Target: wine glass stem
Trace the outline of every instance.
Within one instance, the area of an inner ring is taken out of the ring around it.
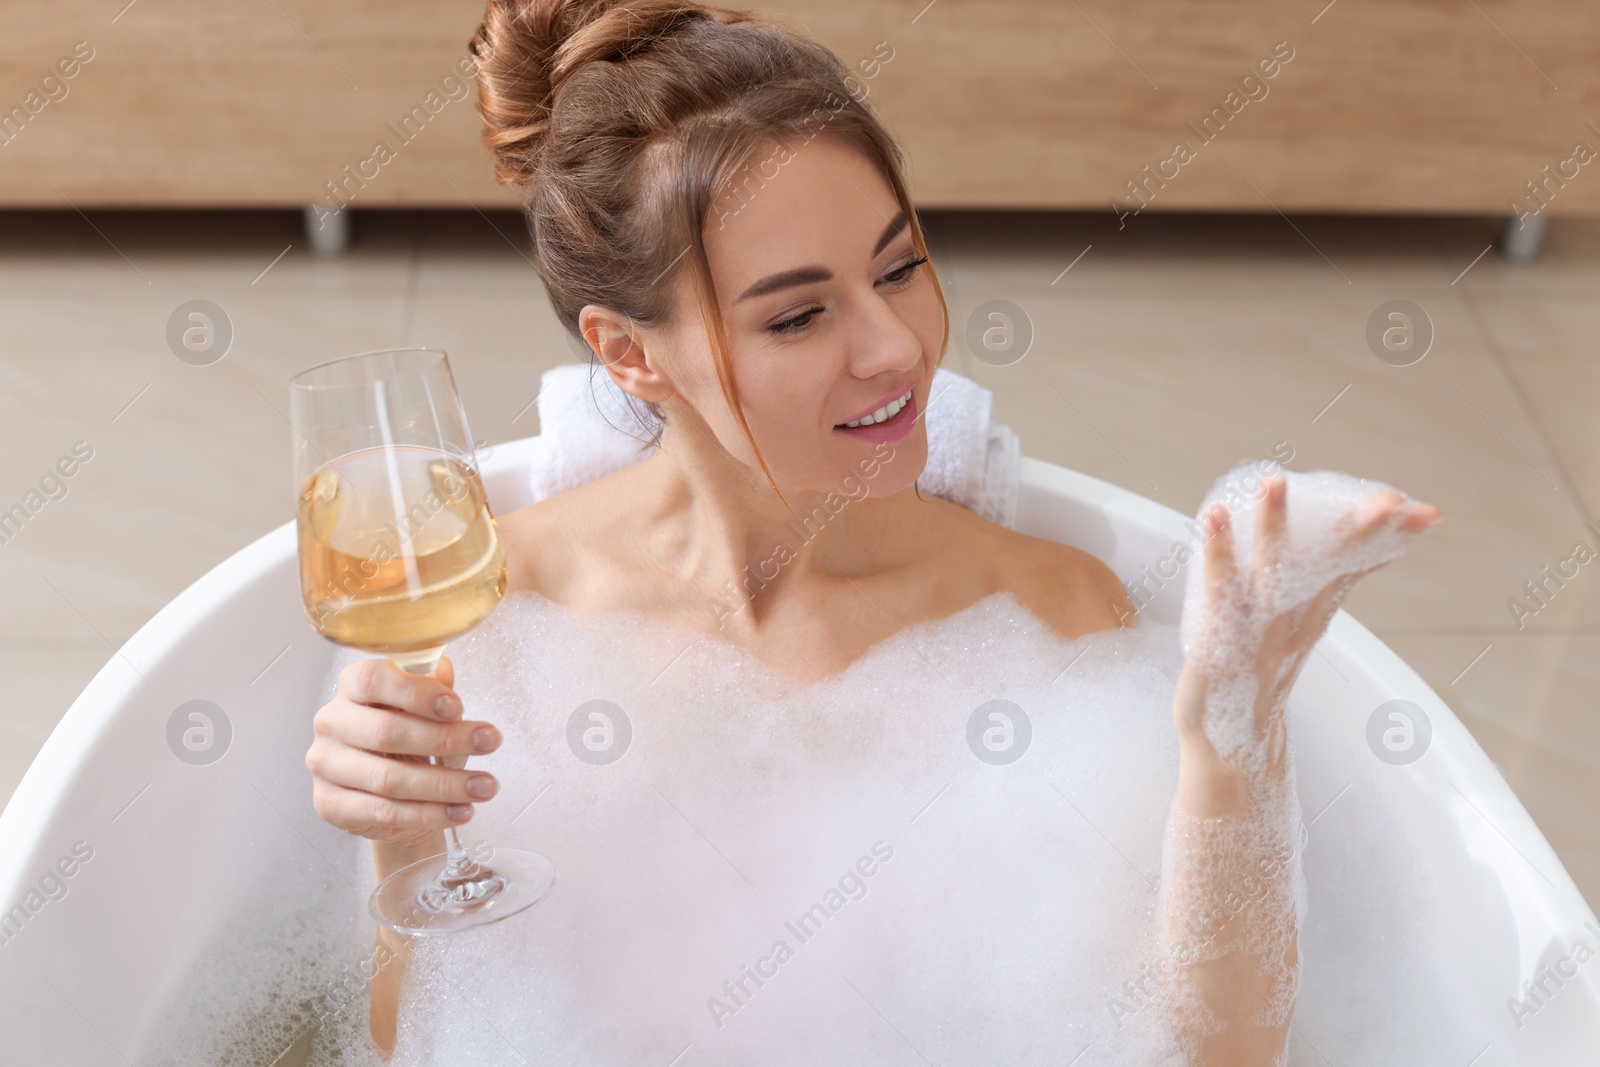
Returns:
[[[451,889],[464,882],[477,880],[484,876],[483,869],[469,857],[460,841],[457,828],[451,825],[445,829],[447,863],[438,876],[438,884]],[[419,675],[433,675],[442,655],[442,646],[414,652],[391,654],[391,658],[407,672]],[[444,758],[430,756],[430,762],[442,767],[450,765]]]
[[[459,839],[457,828],[452,826],[445,829],[447,862],[438,879],[441,884],[452,887],[462,881],[475,880],[481,876],[481,871],[478,866],[467,854]]]
[[[420,675],[432,675],[436,669],[443,652],[442,645],[431,648],[402,653],[390,653],[390,659],[407,672]]]

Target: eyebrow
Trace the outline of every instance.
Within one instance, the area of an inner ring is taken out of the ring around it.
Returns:
[[[818,266],[808,266],[789,270],[770,275],[756,282],[736,299],[734,303],[798,285],[832,280],[834,276],[831,270]],[[874,258],[886,248],[890,242],[904,230],[908,223],[908,215],[902,210],[891,221],[876,241],[871,254]]]

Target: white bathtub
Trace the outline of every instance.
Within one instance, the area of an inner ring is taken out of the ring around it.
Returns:
[[[155,1032],[206,1006],[177,997],[198,962],[215,952],[223,925],[254,909],[263,892],[293,894],[296,878],[333,879],[360,845],[315,817],[303,758],[333,648],[311,632],[299,606],[294,527],[288,523],[229,558],[166,606],[95,677],[50,736],[0,818],[0,908],[12,909],[0,939],[0,1063],[145,1064]],[[1416,841],[1376,843],[1411,854],[1423,870],[1459,872],[1429,901],[1431,925],[1459,938],[1393,950],[1447,953],[1463,1018],[1481,1020],[1480,1034],[1439,1034],[1437,1062],[1455,1067],[1600,1063],[1600,962],[1562,962],[1577,939],[1600,946],[1600,927],[1552,850],[1495,768],[1447,706],[1407,665],[1356,621],[1341,612],[1307,665],[1290,704],[1303,805],[1308,820],[1372,797],[1397,813],[1395,826],[1430,826]],[[1023,459],[1020,528],[1093,552],[1130,580],[1184,539],[1183,515],[1111,485],[1037,460]],[[1366,743],[1368,717],[1379,704],[1398,697],[1419,704],[1432,724],[1432,745],[1418,762],[1396,767],[1377,758]],[[233,734],[222,759],[202,766],[181,761],[168,744],[168,724],[179,705],[205,699],[224,709]],[[1361,856],[1320,854],[1314,827],[1305,854],[1313,885],[1311,922],[1345,923],[1338,936],[1406,929],[1403,915],[1366,923],[1353,902],[1317,898],[1317,873]],[[534,438],[497,445],[483,463],[486,486],[497,514],[528,503],[525,472]],[[1548,981],[1537,1011],[1515,1025],[1509,1000],[1546,965],[1565,977]],[[1183,586],[1181,573],[1144,610],[1158,621],[1177,621]],[[1325,1011],[1319,1020],[1296,1016],[1306,1048],[1341,1022]]]

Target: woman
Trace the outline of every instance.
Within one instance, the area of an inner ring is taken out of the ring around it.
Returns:
[[[928,453],[922,418],[948,338],[948,317],[891,139],[860,99],[862,86],[825,48],[744,14],[665,0],[492,1],[471,48],[480,61],[480,105],[499,180],[526,185],[538,268],[560,320],[588,343],[613,381],[648,407],[660,450],[622,471],[501,518],[510,590],[529,589],[583,614],[641,611],[664,625],[714,633],[781,671],[810,682],[836,673],[905,627],[949,616],[1002,589],[1066,638],[1114,627],[1134,615],[1120,582],[1092,555],[1002,528],[957,505],[914,492]],[[320,710],[308,758],[321,817],[370,841],[378,877],[442,848],[442,827],[471,819],[472,805],[496,794],[492,775],[429,765],[426,757],[483,754],[500,744],[493,724],[465,719],[447,659],[433,678],[412,677],[375,658],[344,671],[336,697]],[[1262,996],[1293,999],[1296,928],[1246,910],[1176,980],[1191,1007],[1174,1022],[1197,1064],[1274,1064],[1285,1050],[1288,1012],[1261,1012]],[[1209,679],[1187,663],[1173,703],[1182,752],[1174,811],[1200,820],[1240,820],[1272,793],[1213,747],[1204,730]],[[1281,730],[1283,702],[1305,656],[1349,588],[1348,575],[1293,611],[1240,620],[1239,634],[1253,634],[1261,738]],[[1347,520],[1349,544],[1383,528],[1426,529],[1438,511],[1380,492]],[[391,1048],[403,966],[386,966],[373,984],[372,1033],[382,1048]],[[1256,541],[1270,559],[1286,518],[1282,476],[1268,483]],[[1233,559],[1224,507],[1208,516],[1207,575],[1220,580]],[[798,552],[776,552],[787,521],[823,510],[824,531]],[[1166,900],[1168,926],[1179,930],[1202,903],[1174,879]],[[866,474],[871,493],[843,510],[827,505],[841,479]],[[380,944],[403,962],[406,944],[380,931]],[[1276,989],[1263,992],[1263,966],[1277,960]],[[1192,862],[1226,861],[1221,844]]]

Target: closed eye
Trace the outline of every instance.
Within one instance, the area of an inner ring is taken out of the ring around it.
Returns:
[[[812,307],[791,318],[768,327],[769,331],[780,336],[798,334],[811,326],[812,317],[825,309],[818,307]],[[897,289],[907,287],[913,281],[920,266],[928,262],[928,257],[924,256],[913,260],[883,276],[883,281]]]

